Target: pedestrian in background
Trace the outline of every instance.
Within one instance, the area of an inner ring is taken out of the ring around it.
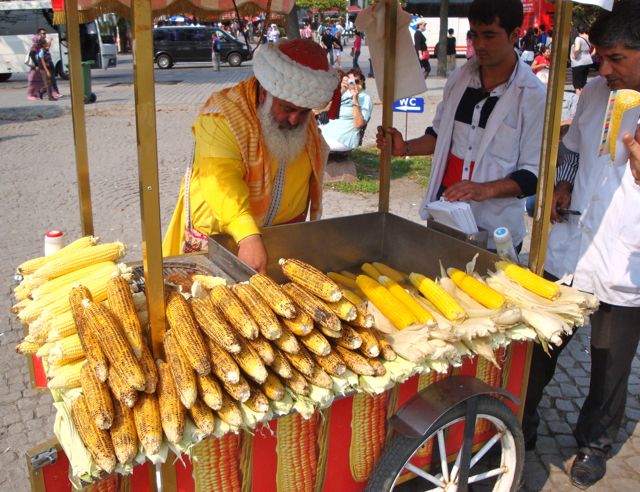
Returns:
[[[447,54],[447,69],[449,72],[455,70],[456,66],[456,39],[453,34],[454,34],[454,29],[450,28],[447,33],[446,56]]]
[[[332,44],[334,62],[333,66],[339,69],[341,66],[341,56],[343,49],[340,31],[336,30],[336,32],[333,38],[333,46]]]
[[[579,24],[577,27],[578,34],[575,39],[572,47],[570,55],[572,74],[572,82],[577,95],[579,95],[586,84],[589,70],[593,64],[592,55],[596,52],[589,40],[589,36],[587,32],[587,27],[583,24]]]
[[[211,46],[212,50],[212,63],[214,71],[220,71],[221,47],[221,41],[215,32],[212,36],[212,42]]]
[[[352,50],[353,64],[353,68],[359,68],[359,63],[358,65],[359,58],[361,51],[362,37],[362,33],[356,29],[355,33],[355,37],[353,46]]]
[[[466,39],[466,53],[465,55],[467,60],[468,60],[474,56],[475,56],[475,49],[473,45],[473,36],[471,31],[470,30],[467,32]]]
[[[535,55],[535,51],[536,41],[534,32],[533,28],[529,28],[526,32],[522,39],[520,44],[521,52],[521,59],[529,65],[532,65]]]
[[[327,23],[322,34],[321,39],[321,45],[324,49],[329,58],[329,63],[332,67],[334,64],[334,53],[333,51],[334,37],[331,33],[330,25]]]
[[[28,82],[27,95],[28,93],[27,99],[33,101],[40,99],[40,93],[44,86],[44,82],[40,71],[37,57],[38,49],[38,44],[41,38],[40,34],[32,36],[32,45],[28,54],[30,69],[27,80]]]
[[[414,34],[414,42],[415,48],[425,80],[427,78],[431,70],[429,59],[429,54],[427,45],[425,31],[426,33],[426,23],[423,19],[417,22],[417,28]]]
[[[46,92],[49,101],[55,101],[56,99],[53,95],[53,75],[49,68],[46,58],[48,53],[48,42],[46,38],[40,38],[37,43],[37,53],[36,57],[40,73],[44,83],[44,87],[39,90],[39,98],[42,99]]]

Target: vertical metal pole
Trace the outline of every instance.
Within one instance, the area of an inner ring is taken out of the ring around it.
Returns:
[[[572,2],[567,0],[556,3],[555,22],[552,51],[551,69],[549,78],[544,121],[544,128],[539,171],[529,262],[530,269],[538,274],[543,273],[547,241],[550,224],[551,205],[555,180],[561,116],[566,70],[566,62],[569,46],[569,34],[571,25],[572,9]]]
[[[94,231],[92,213],[90,182],[87,143],[84,107],[84,92],[83,85],[77,0],[65,0],[65,18],[70,78],[72,117],[77,175],[81,225],[83,235],[93,235]]]
[[[383,86],[383,105],[382,124],[383,128],[388,128],[393,126],[393,108],[395,88],[395,61],[396,45],[397,23],[397,12],[398,0],[385,0],[385,6],[386,10],[385,14],[385,44]],[[380,157],[379,196],[379,212],[389,212],[390,179],[391,172],[391,150],[392,144],[390,136],[387,136],[387,144]]]
[[[160,214],[155,101],[151,0],[132,0],[133,25],[134,89],[135,99],[139,178],[139,189],[142,225],[142,248],[147,300],[149,316],[152,348],[155,357],[160,356],[165,329],[165,316]]]

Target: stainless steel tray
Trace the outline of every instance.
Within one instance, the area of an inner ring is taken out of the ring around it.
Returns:
[[[280,257],[296,257],[309,263],[323,271],[359,268],[361,263],[367,261],[382,261],[402,271],[422,273],[431,277],[440,275],[440,260],[445,267],[461,268],[478,253],[476,269],[483,274],[492,267],[499,256],[438,231],[388,213],[379,212],[338,218],[269,227],[263,230],[263,237],[269,256],[268,274],[278,281],[285,281],[276,262]],[[236,258],[237,246],[230,236],[221,234],[210,237],[208,254],[211,261],[224,270],[227,275],[242,281],[256,272]]]

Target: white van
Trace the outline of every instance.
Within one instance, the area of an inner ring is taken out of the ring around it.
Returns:
[[[68,62],[65,29],[64,25],[59,26],[53,25],[53,12],[50,0],[34,0],[32,1],[0,1],[0,82],[6,81],[15,73],[27,73],[31,68],[25,63],[25,58],[31,47],[33,37],[39,29],[44,29],[51,42],[50,51],[55,68],[57,77],[68,78]],[[117,48],[113,36],[107,33],[101,33],[99,20],[80,25],[81,45],[83,49],[83,59],[95,59],[94,68],[102,68],[115,67],[117,63]]]

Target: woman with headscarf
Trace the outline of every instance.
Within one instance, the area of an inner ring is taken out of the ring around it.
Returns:
[[[40,99],[40,92],[44,86],[44,82],[39,67],[37,58],[38,46],[37,48],[38,43],[41,38],[39,34],[32,37],[32,45],[29,52],[30,68],[28,75],[27,99],[33,101]]]

